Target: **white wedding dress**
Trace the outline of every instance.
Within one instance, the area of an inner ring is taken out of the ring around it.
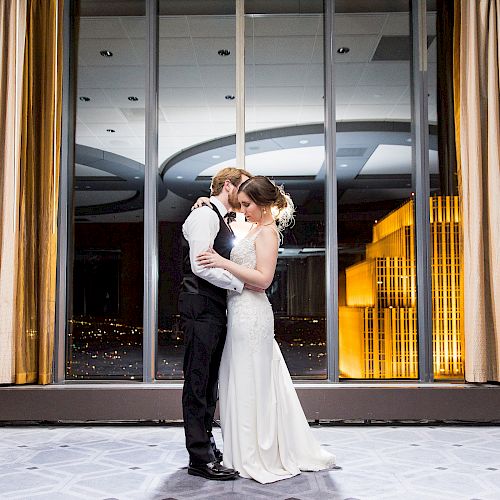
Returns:
[[[251,478],[261,483],[269,483],[295,476],[301,471],[315,471],[331,467],[335,462],[334,456],[321,448],[313,436],[297,396],[288,370],[278,345],[274,338],[274,315],[266,294],[244,289],[242,293],[228,292],[228,330],[219,373],[219,402],[223,443],[223,465],[237,469],[242,477]],[[249,268],[255,268],[256,262],[255,241],[258,231],[238,241],[231,253],[231,260]]]

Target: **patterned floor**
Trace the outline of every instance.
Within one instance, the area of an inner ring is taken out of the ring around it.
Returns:
[[[83,499],[111,500],[254,499],[272,498],[276,500],[435,499],[500,500],[500,427],[352,426],[315,427],[313,431],[318,440],[336,454],[340,469],[302,474],[294,478],[269,485],[261,485],[250,480],[240,479],[233,482],[213,482],[188,475],[185,468],[187,456],[183,443],[182,427],[152,425],[96,426],[10,426],[0,427],[0,499],[62,500]],[[220,443],[220,432],[216,432],[216,439]]]

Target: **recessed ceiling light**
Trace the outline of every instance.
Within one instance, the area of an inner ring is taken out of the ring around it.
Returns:
[[[348,167],[348,164],[344,163],[343,163],[338,166],[342,168]]]
[[[183,179],[183,176],[177,175],[179,176],[176,176],[177,179]]]
[[[219,155],[212,155],[212,158],[215,159],[220,159],[221,156]]]
[[[110,128],[106,129],[106,131],[110,133],[115,133],[115,130]]]
[[[347,47],[339,47],[341,48],[337,49],[337,53],[341,54],[345,54],[349,52],[351,50]]]
[[[303,139],[298,142],[301,144],[308,144],[309,142],[309,140],[305,139]]]
[[[412,139],[411,138],[407,138],[406,141],[406,142],[411,143],[412,141]]]
[[[80,101],[84,102],[88,102],[92,99],[86,96],[80,96],[79,99]]]
[[[90,189],[91,187],[92,186],[87,186],[89,185],[85,186],[86,189]]]
[[[230,51],[227,49],[221,49],[217,52],[219,56],[224,57],[228,56],[230,55]]]
[[[227,100],[234,100],[235,98],[235,96],[233,95],[226,95],[225,98]]]
[[[129,95],[128,100],[131,101],[135,102],[139,100],[138,97],[134,96],[130,96]]]
[[[140,176],[134,176],[134,179],[140,179]]]
[[[111,51],[107,50],[102,50],[101,52],[100,50],[100,55],[104,57],[112,57],[113,55],[113,53]]]

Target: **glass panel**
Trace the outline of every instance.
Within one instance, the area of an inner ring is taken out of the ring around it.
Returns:
[[[324,264],[324,177],[323,102],[323,20],[320,8],[311,13],[286,12],[283,16],[253,16],[264,12],[253,12],[253,2],[246,2],[246,11],[251,13],[246,20],[247,50],[246,81],[247,147],[247,166],[253,173],[269,175],[285,185],[299,207],[296,225],[285,237],[280,256],[275,280],[268,292],[275,311],[276,334],[293,375],[319,377],[326,377],[326,356]],[[157,376],[161,378],[180,378],[182,374],[183,340],[177,310],[177,295],[182,274],[180,244],[182,223],[193,200],[200,195],[207,195],[211,176],[226,165],[235,165],[235,31],[234,2],[218,2],[217,6],[205,4],[202,16],[166,2],[160,2],[160,174],[165,191],[159,201],[160,283],[159,310],[159,338]],[[286,96],[279,93],[282,82],[271,82],[283,70],[290,76]],[[277,153],[281,154],[280,165],[270,172],[252,163],[260,158],[261,164],[278,165]],[[290,169],[290,153],[302,156],[294,167]],[[296,48],[305,43],[299,55],[289,44]],[[288,129],[274,133],[277,126]],[[268,51],[275,53],[271,58]]]
[[[275,314],[275,334],[292,376],[299,378],[323,378],[327,377],[325,286],[325,170],[324,125],[323,15],[321,3],[315,2],[301,6],[300,12],[283,5],[270,5],[265,8],[251,1],[246,4],[246,46],[245,69],[246,93],[246,169],[255,175],[266,175],[283,185],[296,205],[295,225],[284,232],[274,281],[267,292]]]
[[[356,7],[346,2],[344,11],[337,11],[335,28],[337,145],[336,159],[338,199],[339,281],[339,355],[340,377],[344,379],[377,379],[418,378],[418,361],[414,222],[411,157],[410,18],[408,3],[406,11],[397,13],[381,11],[357,12]]]
[[[429,38],[433,40],[428,49],[429,119],[431,138],[429,157],[431,164],[438,167],[431,170],[430,229],[432,264],[433,343],[434,363],[434,378],[439,379],[464,379],[463,296],[463,278],[461,260],[461,228],[454,135],[454,119],[452,77],[447,77],[453,69],[448,61],[452,61],[452,26],[443,19],[438,18],[444,9],[438,12],[428,11],[427,26]],[[440,53],[437,52],[437,36],[440,36]],[[437,102],[438,86],[440,98],[439,107]],[[436,158],[439,143],[439,162]],[[430,8],[434,2],[427,2]]]
[[[142,379],[143,267],[143,223],[145,104],[145,6],[143,0],[107,4],[86,0],[79,0],[77,30],[78,68],[76,86],[76,123],[74,175],[73,252],[70,256],[70,291],[67,348],[67,379]]]
[[[190,210],[191,205],[198,196],[208,196],[213,164],[235,156],[235,29],[235,0],[216,2],[200,2],[194,7],[187,2],[160,1],[159,38],[159,148],[158,210],[159,226],[159,294],[158,343],[156,377],[162,379],[182,379],[182,364],[184,353],[183,333],[180,329],[177,304],[182,274],[182,225]]]

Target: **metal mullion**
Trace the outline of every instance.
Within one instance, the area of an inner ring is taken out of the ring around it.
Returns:
[[[144,287],[143,318],[143,382],[152,382],[155,378],[158,312],[158,242],[157,219],[157,188],[158,166],[158,26],[158,0],[146,0],[147,57],[146,68],[146,107],[145,140],[144,205]]]
[[[59,182],[58,233],[56,284],[56,307],[53,375],[53,383],[64,383],[66,374],[66,339],[67,317],[69,309],[69,277],[73,274],[68,266],[72,254],[73,226],[70,219],[73,215],[72,211],[74,167],[74,143],[75,103],[74,80],[74,33],[73,29],[74,1],[66,1],[63,8],[63,53],[62,102],[61,146]]]
[[[328,380],[332,382],[339,382],[339,360],[338,301],[338,268],[337,217],[336,146],[335,91],[334,86],[334,56],[335,52],[334,25],[335,0],[324,0],[324,62],[325,84],[325,162],[326,172],[325,179],[326,191],[325,207],[326,227],[325,257],[326,273],[327,361]]]
[[[238,168],[245,169],[245,76],[245,0],[236,0],[236,94],[236,165]]]
[[[412,110],[412,166],[414,175],[415,197],[415,231],[416,253],[417,295],[418,350],[419,358],[419,381],[424,382],[433,382],[433,356],[432,335],[433,331],[432,316],[432,292],[430,246],[430,217],[429,200],[430,196],[428,110],[426,3],[426,0],[412,0],[411,9],[412,58],[411,62]]]

